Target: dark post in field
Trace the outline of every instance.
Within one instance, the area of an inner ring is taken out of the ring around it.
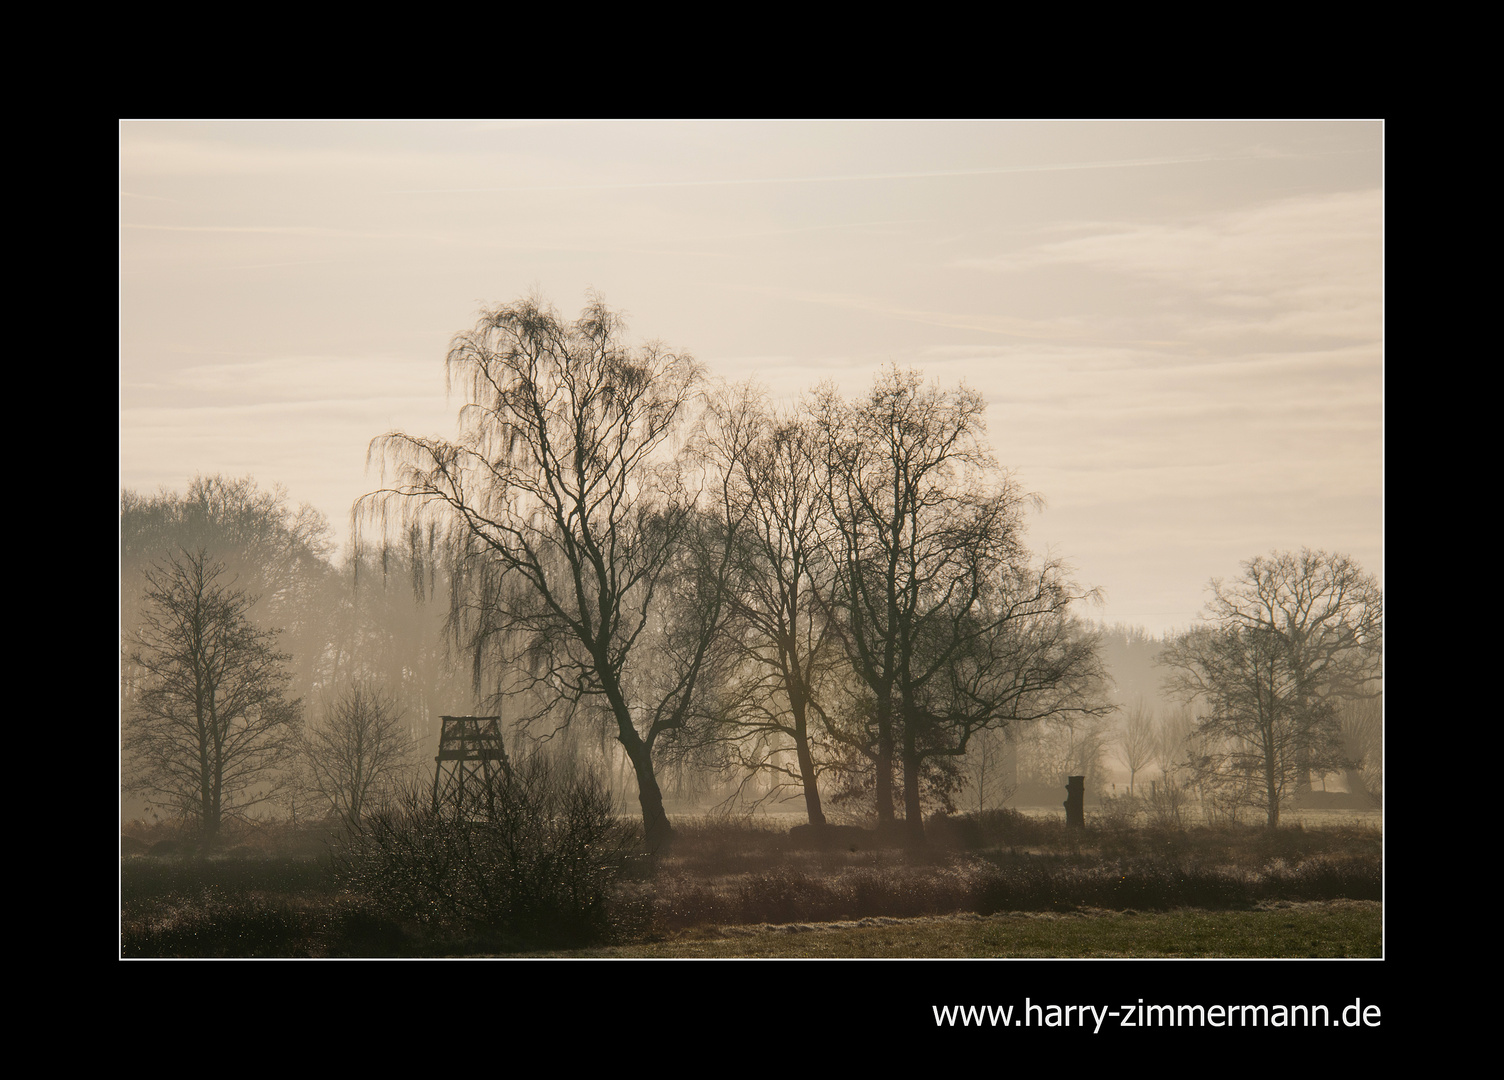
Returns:
[[[1085,776],[1069,776],[1067,787],[1067,798],[1063,805],[1066,809],[1067,821],[1067,826],[1074,828],[1084,828],[1084,794]]]

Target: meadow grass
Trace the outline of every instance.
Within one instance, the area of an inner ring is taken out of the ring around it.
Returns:
[[[864,843],[861,850],[807,850],[795,845],[786,831],[749,821],[679,821],[673,854],[614,863],[609,919],[588,937],[550,943],[574,951],[532,955],[774,956],[1375,956],[1381,953],[1382,833],[1359,823],[1269,831],[1244,825],[1166,829],[1117,821],[1071,832],[1061,821],[999,811],[927,825],[932,843],[918,852]],[[276,827],[233,840],[217,855],[121,856],[121,956],[313,957],[523,955],[524,942],[462,919],[422,920],[338,875],[327,852],[335,834],[305,827],[289,832],[282,854]]]
[[[1382,905],[1372,901],[1283,903],[1250,911],[1209,911],[1185,909],[1164,912],[1114,911],[1087,908],[1066,913],[1021,913],[901,919],[880,918],[841,923],[703,927],[651,943],[529,954],[549,957],[686,959],[767,958],[841,959],[856,958],[1237,958],[1378,957],[1382,955]]]

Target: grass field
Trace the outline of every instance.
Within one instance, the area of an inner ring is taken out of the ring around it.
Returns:
[[[127,957],[351,957],[494,956],[649,957],[1371,957],[1382,956],[1382,831],[1379,822],[1346,817],[1318,827],[1297,823],[1271,833],[1255,826],[1159,828],[1124,820],[1097,820],[1084,832],[1071,832],[1056,818],[997,812],[930,823],[930,847],[910,852],[873,842],[824,851],[798,848],[783,829],[745,820],[681,820],[672,856],[629,860],[611,875],[609,896],[592,901],[609,916],[568,932],[535,920],[526,934],[498,916],[429,915],[421,897],[395,904],[390,890],[366,891],[337,872],[338,836],[333,831],[282,826],[245,832],[222,852],[204,858],[184,848],[167,855],[121,855],[121,955]],[[149,851],[152,835],[135,835],[122,850]]]
[[[849,922],[696,928],[654,943],[523,954],[532,956],[622,958],[1141,958],[1330,958],[1379,957],[1382,952],[1382,904],[1372,901],[1341,900],[1326,902],[1279,902],[1250,911],[1211,911],[1184,909],[1166,912],[1113,911],[1089,908],[1065,913],[970,914],[910,919],[872,918]]]

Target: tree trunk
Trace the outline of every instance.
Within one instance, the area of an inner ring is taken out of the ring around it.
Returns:
[[[1266,796],[1268,804],[1267,813],[1267,827],[1271,830],[1277,829],[1279,823],[1280,797],[1274,764],[1271,757],[1266,766]]]
[[[618,737],[633,766],[639,790],[639,802],[643,817],[645,842],[648,850],[655,854],[666,854],[672,846],[673,832],[664,809],[662,794],[653,770],[650,750],[629,723]]]
[[[807,699],[802,678],[791,678],[789,673],[799,671],[798,659],[790,640],[785,639],[779,646],[783,660],[783,676],[788,692],[796,753],[809,823],[817,832],[824,828],[825,821],[817,784],[817,777],[808,732]]]
[[[211,711],[209,718],[210,735],[206,743],[201,746],[200,778],[202,806],[200,828],[202,841],[205,848],[211,847],[216,843],[221,825],[222,812],[221,797],[221,768],[220,751],[212,728],[218,720]]]
[[[825,820],[818,790],[816,772],[803,717],[795,716],[796,754],[800,771],[809,824],[818,831],[824,827]]]
[[[922,819],[922,809],[920,799],[920,761],[912,730],[912,725],[905,724],[903,755],[905,820],[904,825],[905,844],[912,847],[922,847],[925,841]]]
[[[876,768],[875,791],[879,833],[891,834],[895,825],[895,813],[892,789],[892,772],[894,753],[891,714],[891,704],[880,698],[878,704],[878,745],[875,763]]]
[[[673,832],[664,809],[662,794],[653,769],[650,744],[638,734],[619,686],[613,683],[606,683],[606,695],[617,723],[617,738],[633,766],[639,790],[639,801],[643,817],[645,843],[649,851],[655,854],[666,854],[672,845]]]

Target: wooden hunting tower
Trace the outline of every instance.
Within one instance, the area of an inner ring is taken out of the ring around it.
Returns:
[[[441,730],[433,793],[433,806],[436,811],[442,803],[452,805],[458,812],[468,812],[484,808],[488,812],[493,806],[496,781],[509,771],[509,763],[504,749],[499,716],[441,716]]]

